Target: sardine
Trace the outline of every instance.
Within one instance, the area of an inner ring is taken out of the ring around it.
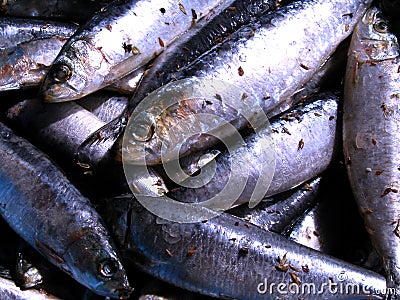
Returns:
[[[215,124],[211,127],[199,121],[194,124],[200,128],[206,128],[189,137],[179,137],[176,133],[185,129],[171,131],[171,128],[180,128],[181,123],[200,114],[216,115],[239,129],[243,128],[263,111],[270,117],[290,107],[292,95],[307,82],[335,50],[339,43],[349,36],[355,24],[368,8],[371,1],[356,0],[350,1],[337,0],[335,1],[309,0],[307,1],[298,1],[260,18],[258,23],[243,28],[231,35],[229,39],[218,45],[187,67],[170,76],[177,79],[198,78],[224,81],[243,90],[245,95],[252,95],[241,102],[240,99],[226,99],[222,91],[216,93],[223,97],[209,96],[208,100],[178,98],[178,102],[168,106],[169,102],[160,101],[162,97],[167,95],[165,87],[156,91],[154,97],[144,99],[132,114],[130,124],[138,126],[138,133],[131,138],[130,147],[132,158],[136,155],[138,164],[142,164],[144,155],[146,164],[156,164],[161,162],[162,147],[168,145],[168,152],[178,151],[182,157],[189,152],[204,149],[217,142],[214,131],[223,136],[226,131],[220,130],[221,122]],[[171,85],[167,88],[179,90],[179,86]],[[151,110],[143,110],[152,106]],[[143,124],[149,124],[146,129]],[[151,103],[143,104],[146,100]]]
[[[4,125],[0,125],[1,148],[0,165],[0,213],[10,226],[26,241],[41,253],[50,261],[82,284],[98,294],[114,298],[128,298],[131,292],[127,278],[124,270],[109,234],[102,220],[87,198],[83,197],[79,192],[50,160],[27,141],[17,136]]]
[[[295,103],[303,102],[312,97],[320,93],[330,90],[334,89],[341,90],[342,86],[343,78],[345,74],[347,59],[347,54],[349,43],[349,38],[348,38],[342,42],[335,51],[321,67],[312,77],[312,78],[299,89],[292,95],[292,102]]]
[[[95,15],[74,34],[64,46],[54,63],[42,85],[41,93],[46,101],[55,102],[77,99],[82,97],[112,83],[143,65],[163,51],[171,42],[178,38],[184,33],[198,20],[216,6],[224,2],[224,0],[209,0],[193,1],[183,0],[179,2],[168,0],[131,0],[127,1],[117,0]]]
[[[367,230],[375,247],[381,258],[387,275],[388,285],[400,291],[400,199],[399,195],[400,181],[400,145],[397,136],[400,130],[400,112],[399,108],[400,88],[399,72],[400,68],[400,49],[395,35],[389,32],[389,25],[377,8],[371,8],[357,25],[353,34],[349,52],[345,84],[344,111],[344,150],[349,179],[361,214],[364,219]]]
[[[95,13],[108,4],[112,2],[112,0],[75,0],[71,1],[65,0],[6,0],[1,2],[0,7],[0,11],[1,15],[17,17],[24,17],[47,18],[64,20],[85,21]]]
[[[274,197],[264,199],[255,207],[251,209],[245,205],[239,206],[228,211],[229,213],[238,217],[266,230],[278,233],[281,233],[292,226],[301,216],[317,202],[317,197],[319,194],[321,177],[317,177],[299,188],[288,192],[279,194]]]
[[[62,103],[55,105],[43,103],[40,99],[26,99],[10,107],[6,113],[6,118],[16,127],[41,145],[47,145],[50,152],[49,154],[71,158],[79,146],[87,137],[105,124],[93,114],[75,103]]]
[[[373,248],[360,216],[346,175],[346,171],[344,165],[338,164],[324,173],[320,185],[320,192],[318,195],[318,203],[304,215],[303,215],[295,225],[283,234],[290,239],[306,246],[371,270],[381,273],[382,269],[379,259]]]
[[[171,77],[174,73],[188,65],[192,62],[199,56],[203,54],[222,41],[231,37],[230,35],[244,25],[256,20],[256,18],[267,12],[275,10],[277,5],[276,0],[251,0],[249,1],[239,0],[227,2],[226,4],[219,7],[209,16],[207,16],[206,24],[200,22],[195,25],[183,36],[175,42],[153,61],[140,82],[139,87],[130,101],[130,105],[132,109],[151,92],[171,81]]]
[[[194,25],[188,32],[172,44],[152,62],[149,67],[144,73],[137,86],[127,108],[120,117],[100,129],[104,135],[96,144],[95,141],[99,140],[97,133],[93,134],[82,146],[80,152],[84,152],[86,147],[91,148],[93,143],[95,143],[94,147],[103,143],[106,138],[108,143],[116,140],[115,132],[120,133],[123,131],[117,127],[124,126],[121,121],[134,110],[137,104],[151,92],[172,80],[174,73],[193,62],[196,58],[210,49],[225,39],[230,38],[230,35],[242,26],[254,21],[257,17],[269,11],[275,10],[278,5],[276,1],[251,0],[251,1],[236,0],[232,1],[227,1],[214,10],[202,20]],[[123,90],[129,89],[124,84],[132,76],[128,76],[119,80],[114,86],[120,85]],[[81,157],[81,160],[89,160]]]
[[[60,299],[49,294],[43,293],[37,290],[31,289],[33,290],[27,290],[23,291],[18,287],[10,280],[5,279],[0,277],[0,295],[3,300],[55,300]]]
[[[204,176],[193,176],[188,178],[185,183],[190,182],[198,188],[190,188],[182,186],[172,190],[167,196],[185,202],[203,202],[217,196],[223,195],[231,200],[230,204],[238,204],[255,201],[293,188],[318,175],[328,167],[334,159],[337,148],[338,96],[334,94],[320,95],[317,100],[292,109],[288,112],[271,119],[270,127],[263,131],[246,136],[243,143],[236,145],[215,158],[215,173],[211,173],[214,168],[214,164],[208,164],[203,167]],[[263,152],[266,145],[271,145],[270,139],[272,139],[275,151],[275,157],[264,156]],[[268,158],[274,159],[274,161],[260,161]],[[239,187],[245,185],[242,193]],[[179,173],[175,172],[174,176],[178,177]],[[228,182],[232,189],[227,188]],[[209,170],[212,177],[207,175]],[[125,165],[129,164],[127,159]],[[209,179],[208,183],[205,179]]]
[[[8,18],[2,17],[0,21],[0,91],[23,88],[24,87],[37,86],[44,77],[57,55],[63,45],[67,40],[75,31],[78,26],[71,24],[67,24],[49,21],[34,20],[14,18]]]
[[[0,41],[0,91],[7,91],[21,88],[30,87],[34,88],[39,87],[50,67],[65,43],[72,35],[79,26],[73,24],[56,22],[44,20],[26,19],[4,17],[0,19],[0,28],[1,32]],[[144,71],[142,67],[107,87],[108,90],[113,90],[123,94],[133,94],[136,88],[138,82]]]
[[[94,93],[75,102],[93,114],[103,122],[107,123],[119,116],[123,112],[127,105],[128,97],[122,96],[115,93],[104,92]]]
[[[75,164],[82,168],[83,174],[93,174],[90,166],[74,159],[74,154],[81,143],[93,132],[105,125],[103,121],[115,117],[126,104],[127,98],[122,96],[116,96],[112,93],[102,91],[88,96],[78,102],[93,110],[93,114],[74,102],[59,103],[55,104],[44,103],[39,99],[30,99],[21,101],[10,107],[6,113],[6,119],[26,136],[37,143],[49,155],[60,163],[66,164],[70,167]],[[108,156],[97,162],[103,165],[97,169],[96,178],[97,182],[105,177],[106,184],[115,187],[121,193],[130,189],[124,185],[126,180],[122,171],[121,161],[116,159],[114,151],[110,151]],[[168,190],[162,178],[150,168],[145,176],[139,173],[135,175],[134,186],[142,193],[148,195],[159,195],[162,190],[164,194]]]
[[[344,299],[349,297],[373,297],[374,293],[385,288],[385,281],[383,276],[377,274],[292,242],[275,233],[267,231],[226,213],[204,222],[185,224],[172,223],[150,213],[133,199],[116,198],[111,201],[105,217],[113,227],[126,259],[132,262],[142,270],[165,281],[182,288],[219,298],[250,299],[290,299],[306,297],[308,299]],[[337,286],[336,293],[329,292],[329,284]],[[278,293],[277,284],[285,286],[284,293]],[[357,289],[342,293],[346,287],[353,286]]]

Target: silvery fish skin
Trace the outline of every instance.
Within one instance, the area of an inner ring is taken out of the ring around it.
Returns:
[[[292,240],[303,245],[363,267],[381,273],[382,269],[378,256],[374,250],[364,226],[363,221],[358,211],[347,176],[345,166],[341,163],[335,165],[326,172],[323,173],[320,184],[320,192],[318,195],[318,203],[299,219],[297,223],[282,234]]]
[[[16,127],[41,144],[47,145],[53,154],[71,158],[80,145],[87,137],[98,129],[102,127],[105,123],[88,111],[75,103],[62,103],[55,105],[43,103],[40,99],[28,99],[17,103],[6,111],[6,118]]]
[[[285,229],[289,228],[309,209],[316,203],[319,194],[321,177],[317,177],[301,187],[294,191],[289,191],[285,193],[276,195],[275,197],[265,199],[255,207],[251,209],[245,205],[237,206],[227,212],[266,230],[278,233],[282,233]],[[271,201],[276,202],[271,205]]]
[[[41,80],[43,80],[46,74],[61,48],[67,40],[75,31],[78,26],[71,24],[67,24],[49,21],[34,20],[2,17],[0,21],[0,91],[23,88],[23,87],[38,86]]]
[[[50,21],[3,17],[0,20],[1,37],[0,48],[0,91],[7,91],[27,87],[35,88],[39,86],[62,47],[77,29],[78,25]],[[109,90],[113,90],[123,94],[132,94],[135,90],[138,82],[144,71],[142,67],[106,88]]]
[[[168,0],[117,0],[95,15],[84,25],[79,29],[64,46],[54,63],[42,85],[41,93],[46,101],[57,102],[77,99],[82,97],[112,83],[118,79],[128,74],[146,63],[163,51],[170,43],[183,34],[200,18],[216,6],[223,2],[223,0],[208,0],[194,1],[184,0],[179,2]]]
[[[264,190],[265,196],[270,196],[293,188],[318,175],[332,163],[337,149],[337,124],[338,96],[334,94],[325,94],[316,98],[317,100],[300,106],[272,119],[268,129],[245,137],[244,144],[240,144],[216,157],[216,170],[211,180],[205,184],[201,184],[202,177],[199,178],[198,188],[192,188],[180,187],[167,195],[180,201],[203,202],[219,194],[225,187],[227,183],[237,182],[239,186],[242,179],[247,178],[245,188],[241,194],[233,194],[228,197],[236,199],[235,204],[249,202],[259,182],[265,180],[264,175],[269,172],[263,168],[270,168],[273,164],[264,164],[260,159],[260,150],[269,138],[273,140],[275,148],[275,167],[272,180],[268,190]],[[244,170],[242,163],[244,157],[251,157],[245,162],[252,165],[248,169],[248,173],[244,171],[236,176],[229,175],[234,167]],[[207,171],[208,164],[202,169]],[[195,176],[190,178],[194,181],[197,180]]]
[[[122,96],[117,96],[113,93],[101,91],[83,98],[79,102],[92,110],[92,113],[74,102],[57,103],[59,104],[44,103],[39,99],[31,99],[20,101],[8,109],[5,117],[13,126],[38,143],[42,148],[46,149],[46,153],[63,161],[73,161],[83,168],[83,174],[92,174],[91,166],[85,164],[78,161],[74,161],[74,155],[80,145],[87,137],[98,129],[105,125],[104,121],[115,118],[126,105],[127,98]],[[142,193],[148,195],[159,195],[159,191],[167,192],[168,190],[162,178],[153,170],[149,169],[147,176],[138,173],[135,179],[135,187]],[[116,182],[125,179],[116,175],[122,172],[120,161],[112,159],[113,165],[107,165],[107,168],[98,168],[105,171],[108,177],[112,172]],[[104,163],[99,159],[98,164]],[[109,155],[114,155],[113,151]],[[108,184],[111,182],[107,179]]]
[[[127,105],[128,101],[128,97],[119,95],[115,93],[105,92],[98,92],[100,93],[95,93],[81,99],[75,102],[93,114],[103,122],[107,123],[117,117],[123,112]]]
[[[400,185],[400,172],[399,163],[400,159],[399,142],[395,135],[399,132],[400,117],[399,100],[400,79],[398,74],[400,67],[399,45],[395,36],[388,31],[388,25],[378,8],[371,8],[361,20],[354,31],[350,47],[345,84],[344,113],[344,150],[348,173],[351,184],[360,212],[364,219],[367,230],[375,247],[381,258],[387,274],[388,285],[399,290],[400,278],[400,198],[398,192]]]
[[[87,198],[83,197],[80,193],[48,158],[25,140],[17,136],[4,125],[0,125],[1,149],[0,163],[1,167],[0,180],[0,214],[15,231],[50,261],[82,284],[98,294],[114,298],[127,298],[131,292],[127,278],[124,270],[109,234],[102,220]]]
[[[120,118],[114,120],[101,129],[103,136],[99,141],[97,132],[91,136],[80,149],[80,156],[82,161],[91,161],[89,152],[96,152],[95,146],[105,143],[112,144],[116,138],[123,130],[118,127],[124,126],[124,118],[132,113],[138,103],[147,95],[171,80],[171,76],[177,71],[185,66],[189,65],[193,60],[210,49],[223,40],[230,37],[231,34],[242,26],[249,23],[265,12],[274,10],[278,5],[276,1],[250,0],[252,1],[233,0],[225,2],[213,10],[201,20],[193,26],[181,37],[173,43],[154,60],[150,64],[143,74],[142,78],[138,82],[132,98],[129,102],[129,105]],[[132,75],[128,75],[113,84],[114,88],[126,91],[130,89],[131,84],[125,84],[132,81]]]
[[[15,17],[27,17],[46,18],[66,20],[85,21],[95,13],[107,4],[113,1],[111,0],[75,0],[71,1],[61,0],[3,0],[0,5],[0,14]]]
[[[168,107],[163,107],[163,103],[153,104],[159,106],[160,116],[141,114],[134,122],[151,124],[148,130],[131,142],[130,149],[132,160],[137,156],[137,164],[141,164],[143,155],[141,149],[145,148],[146,164],[160,164],[162,146],[172,144],[175,138],[170,128],[179,128],[180,122],[200,113],[217,115],[240,129],[245,127],[249,121],[263,110],[270,117],[289,108],[292,100],[291,96],[309,80],[335,50],[339,43],[349,36],[356,22],[364,13],[372,1],[360,0],[342,1],[307,0],[309,1],[298,1],[260,18],[256,24],[247,26],[232,34],[229,39],[218,45],[187,67],[172,75],[175,79],[198,78],[225,81],[244,90],[249,95],[253,96],[254,100],[246,102],[245,108],[233,107],[223,99],[219,101],[210,98],[205,106],[202,101],[184,101]],[[186,140],[184,144],[177,142],[171,151],[178,149],[182,157],[192,151],[205,149],[217,141],[214,135],[200,133]]]
[[[224,299],[290,299],[306,297],[308,299],[345,299],[352,296],[357,297],[356,292],[330,294],[328,288],[324,289],[322,283],[327,284],[331,281],[339,285],[346,283],[366,288],[368,296],[373,297],[374,290],[384,289],[386,285],[383,276],[320,253],[290,241],[275,233],[264,230],[231,215],[224,213],[205,222],[182,224],[174,223],[161,219],[147,211],[134,199],[115,198],[111,201],[106,218],[113,227],[126,259],[131,261],[142,270],[167,282],[185,289]],[[288,285],[297,281],[302,283],[299,287],[312,282],[323,291],[317,295],[309,291],[302,294],[280,293],[273,286],[270,294],[271,286],[280,283]],[[365,298],[362,292],[357,296]]]
[[[321,67],[312,77],[311,79],[292,95],[292,102],[297,103],[306,101],[306,99],[311,98],[316,95],[325,91],[335,89],[341,90],[342,88],[341,84],[342,84],[346,68],[348,45],[349,47],[349,40],[347,39],[339,45],[335,51]]]
[[[146,70],[146,66],[142,66],[132,72],[124,77],[121,78],[116,81],[110,85],[104,88],[108,89],[106,90],[116,91],[120,93],[131,97],[136,90],[141,79],[143,75]]]
[[[288,238],[297,243],[322,252],[345,260],[362,267],[381,273],[382,270],[379,257],[373,248],[366,233],[360,230],[357,222],[355,227],[354,219],[349,219],[346,214],[338,214],[339,209],[337,205],[332,203],[339,198],[332,198],[328,200],[324,198],[300,218],[296,224],[287,233]],[[344,202],[340,210],[342,212],[348,208]],[[334,221],[341,219],[340,225]],[[344,201],[340,201],[342,205]]]
[[[257,17],[269,11],[275,10],[277,5],[276,1],[253,0],[249,1],[237,0],[227,2],[222,5],[205,18],[206,20],[195,25],[183,36],[169,47],[160,55],[154,60],[141,81],[138,89],[130,101],[131,108],[134,108],[136,103],[145,98],[148,94],[170,81],[175,72],[190,64],[199,56],[207,51],[225,39],[229,38],[231,34],[237,30],[242,26],[256,20]]]
[[[13,281],[5,279],[0,277],[0,293],[3,300],[56,300],[60,298],[32,289],[30,290],[22,290],[18,287],[17,287]]]

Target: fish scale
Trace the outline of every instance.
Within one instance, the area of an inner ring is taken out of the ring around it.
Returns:
[[[350,47],[346,74],[344,108],[344,150],[348,173],[352,188],[368,233],[381,258],[387,274],[389,286],[399,289],[400,279],[400,197],[399,193],[400,183],[400,172],[399,167],[400,155],[398,138],[400,115],[399,105],[400,79],[399,74],[400,62],[399,47],[396,37],[388,31],[388,25],[377,8],[373,8],[367,12],[354,31]]]
[[[385,288],[385,281],[383,276],[336,259],[290,241],[279,235],[262,229],[226,213],[205,222],[182,224],[165,221],[160,224],[159,218],[146,210],[134,199],[127,197],[118,197],[110,201],[105,218],[117,232],[125,232],[127,243],[119,239],[125,258],[146,272],[182,288],[223,299],[295,299],[299,298],[314,299],[346,299],[349,295],[338,293],[330,293],[328,286],[324,289],[322,285],[332,280],[340,285],[351,284],[360,288],[360,293],[354,292],[353,296],[375,298]],[[294,292],[280,293],[270,283],[294,284],[289,271],[281,271],[277,267],[285,256],[287,261],[282,264],[290,264],[302,283],[313,283],[320,292],[298,293]],[[171,244],[164,237],[163,226],[169,227],[175,235],[181,237],[178,242]],[[344,273],[348,276],[341,281],[336,277]],[[308,266],[308,273],[301,270],[304,265]],[[125,222],[128,215],[131,222]],[[270,293],[271,285],[274,292]]]
[[[181,201],[202,202],[212,198],[221,193],[228,182],[235,182],[234,186],[240,185],[241,180],[248,178],[241,194],[230,193],[227,197],[232,200],[236,199],[235,204],[249,202],[258,185],[263,186],[263,195],[270,196],[282,192],[299,185],[324,171],[334,160],[337,142],[337,114],[339,97],[333,93],[327,93],[316,96],[311,103],[306,103],[276,117],[271,119],[270,128],[266,128],[255,134],[248,135],[244,140],[245,144],[239,144],[229,150],[223,152],[215,158],[216,170],[209,182],[196,188],[180,187],[176,190],[172,190],[168,195],[173,198]],[[271,147],[275,147],[274,164],[263,161],[268,157],[263,157],[259,152],[265,143],[270,143]],[[191,182],[201,181],[204,177],[190,177]],[[237,169],[243,170],[240,174],[232,175],[232,170]],[[211,169],[212,165],[206,165],[203,170]],[[304,142],[303,146],[299,147],[300,140]],[[274,167],[273,174],[268,173]]]
[[[42,95],[47,101],[56,102],[78,99],[101,88],[110,84],[145,64],[164,50],[168,45],[185,32],[199,19],[216,6],[224,2],[224,0],[208,0],[194,1],[184,0],[179,2],[170,0],[134,0],[124,1],[120,0],[114,2],[92,17],[87,23],[80,27],[64,46],[45,79],[42,86]]]
[[[294,2],[274,12],[264,15],[254,24],[242,28],[233,34],[226,40],[198,58],[188,66],[170,76],[175,79],[199,78],[210,80],[222,80],[240,88],[256,100],[246,100],[245,110],[236,103],[234,108],[223,99],[219,101],[214,100],[204,106],[197,101],[163,107],[163,103],[153,103],[164,113],[159,115],[144,114],[130,122],[152,124],[151,139],[133,139],[129,146],[133,162],[137,155],[136,164],[156,164],[161,162],[161,151],[163,144],[169,145],[180,138],[169,129],[178,127],[181,121],[199,113],[216,115],[231,123],[238,129],[244,128],[250,120],[263,110],[269,118],[289,108],[292,104],[292,97],[313,75],[335,50],[341,41],[350,35],[355,24],[370,5],[371,1],[339,1],[309,0]],[[218,141],[214,134],[199,134],[186,139],[184,144],[179,142],[167,149],[172,152],[178,151],[182,157],[192,151],[198,151],[209,147]],[[218,130],[218,124],[208,131]],[[223,136],[224,132],[220,130],[219,134]],[[131,117],[135,117],[136,110]],[[162,88],[154,92],[159,92]]]
[[[21,237],[42,254],[51,262],[82,284],[98,294],[115,298],[127,298],[131,292],[127,278],[114,245],[102,220],[87,198],[83,197],[80,193],[48,158],[25,140],[17,136],[8,128],[0,123],[0,214],[6,221]]]

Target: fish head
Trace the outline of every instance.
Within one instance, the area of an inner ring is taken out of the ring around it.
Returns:
[[[191,112],[188,112],[184,109],[180,109],[180,105],[176,105],[176,109],[168,109],[164,110],[160,113],[154,113],[150,112],[131,117],[129,124],[125,132],[122,149],[124,162],[130,163],[136,165],[154,165],[167,162],[178,159],[179,157],[184,156],[190,144],[191,138],[199,135],[200,129],[196,130],[199,126],[192,117]]]
[[[371,7],[365,14],[361,20],[357,25],[354,32],[352,42],[354,46],[352,50],[356,55],[358,62],[370,62],[386,60],[396,58],[399,54],[399,45],[396,36],[390,32],[388,21],[384,17],[379,9],[375,7]]]
[[[153,165],[161,162],[158,157],[161,149],[161,142],[158,137],[154,130],[154,125],[145,122],[141,123],[138,123],[135,129],[129,131],[130,135],[130,138],[123,141],[127,142],[123,145],[123,158],[125,162],[127,161],[132,164],[145,165]]]
[[[95,91],[101,87],[108,69],[108,62],[101,50],[95,47],[87,41],[82,39],[71,42],[65,45],[63,49],[53,63],[46,76],[41,86],[40,93],[46,102],[60,102],[78,99],[86,95]]]
[[[108,297],[119,299],[127,299],[133,290],[129,284],[125,270],[120,261],[119,256],[115,251],[115,246],[109,241],[93,230],[84,234],[75,241],[73,241],[63,255],[63,259],[68,263],[66,264],[75,266],[69,269],[69,273],[80,283],[88,288],[97,294]],[[102,232],[104,228],[97,229]]]

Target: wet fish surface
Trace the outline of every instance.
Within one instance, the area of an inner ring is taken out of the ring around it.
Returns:
[[[389,25],[377,8],[371,8],[358,24],[353,34],[349,52],[345,86],[344,111],[344,150],[348,173],[351,184],[360,212],[364,219],[366,228],[375,247],[381,258],[387,275],[388,285],[399,290],[400,278],[400,214],[399,210],[400,200],[399,194],[400,176],[399,163],[400,159],[399,142],[397,136],[400,130],[399,92],[400,86],[399,72],[400,66],[399,45],[395,36],[389,32]]]
[[[0,214],[17,233],[50,261],[82,284],[98,294],[115,298],[127,298],[131,291],[126,275],[109,234],[101,218],[87,199],[74,187],[54,164],[43,154],[25,140],[17,136],[9,129],[1,124],[0,129],[0,146],[1,150],[0,161],[1,168],[0,179]]]
[[[197,188],[178,187],[167,195],[181,201],[202,202],[220,194],[228,182],[233,186],[240,186],[242,181],[247,180],[243,192],[234,191],[226,196],[231,199],[236,199],[235,204],[249,202],[254,195],[257,186],[262,189],[263,196],[270,196],[293,188],[318,175],[332,163],[337,146],[337,126],[338,118],[337,113],[339,96],[334,94],[327,94],[317,97],[311,102],[295,108],[272,119],[269,127],[263,131],[244,137],[244,144],[240,143],[215,158],[216,170],[210,181],[202,184],[203,177],[191,177],[190,180],[196,182]],[[276,156],[270,158],[276,163],[260,161],[263,146],[269,143],[272,138]],[[273,172],[269,187],[267,186],[269,172]],[[242,170],[233,175],[232,170]],[[208,164],[202,169],[207,171]]]
[[[289,228],[309,209],[316,203],[319,194],[321,177],[317,177],[298,189],[292,190],[285,193],[279,194],[274,197],[264,199],[255,207],[250,209],[248,206],[244,205],[238,206],[226,212],[238,217],[266,230],[278,233],[282,233]],[[271,201],[275,202],[271,206]]]
[[[275,10],[277,5],[276,1],[253,0],[249,1],[238,0],[232,1],[218,7],[218,11],[213,11],[210,15],[206,17],[206,22],[199,22],[195,25],[183,36],[169,47],[159,56],[153,61],[150,67],[146,72],[141,81],[138,88],[130,102],[131,109],[151,92],[171,81],[171,77],[174,73],[188,65],[198,57],[206,52],[219,43],[226,39],[242,26],[256,20],[256,18],[267,12]]]
[[[54,60],[67,40],[71,37],[78,27],[77,24],[56,22],[47,20],[41,20],[21,18],[4,17],[0,17],[0,26],[1,32],[0,39],[0,91],[5,91],[14,90],[22,88],[34,88],[39,87]],[[138,82],[144,71],[141,67],[127,76],[108,86],[107,89],[117,91],[123,94],[132,94],[135,90]]]
[[[34,290],[30,290],[22,291],[19,287],[15,286],[14,282],[11,281],[0,277],[0,290],[1,296],[3,300],[55,300],[60,299],[54,296],[45,294],[40,292],[41,291]]]
[[[209,50],[214,46],[226,39],[230,38],[230,35],[242,26],[256,20],[256,18],[269,11],[275,10],[278,5],[276,1],[264,1],[256,0],[246,1],[239,0],[235,1],[227,1],[215,9],[188,30],[188,32],[172,44],[154,60],[150,64],[139,81],[127,108],[121,116],[100,129],[104,136],[99,140],[97,133],[91,136],[81,148],[90,147],[96,142],[101,144],[103,140],[113,141],[116,137],[116,133],[120,134],[126,115],[130,115],[138,103],[143,99],[151,92],[171,81],[175,73],[192,62],[199,56]],[[130,74],[113,85],[115,86],[121,86],[122,90],[128,90],[124,82],[129,81]]]
[[[92,113],[98,118],[105,123],[109,122],[120,115],[123,112],[127,105],[128,97],[119,95],[119,94],[107,92],[99,92],[88,96],[81,99],[75,102]]]
[[[280,235],[267,231],[228,214],[224,214],[204,222],[185,224],[173,223],[162,219],[150,213],[134,200],[128,201],[123,197],[113,199],[106,217],[113,226],[118,240],[121,244],[125,257],[143,270],[165,281],[189,290],[212,296],[227,299],[291,299],[307,295],[307,299],[343,299],[350,296],[338,293],[330,294],[328,288],[316,295],[311,292],[302,295],[294,293],[280,294],[276,289],[271,293],[271,283],[297,284],[300,289],[306,283],[313,283],[320,288],[323,283],[335,282],[337,284],[353,284],[360,287],[360,292],[364,286],[372,298],[375,291],[386,286],[383,276],[336,259],[290,241]],[[339,273],[348,275],[342,283],[338,281]],[[352,296],[366,297],[361,293],[353,292]]]
[[[131,0],[127,1],[117,0],[95,15],[84,25],[80,27],[64,46],[49,72],[43,84],[41,93],[46,101],[55,102],[78,99],[103,87],[130,73],[141,66],[160,53],[174,40],[179,37],[191,27],[200,18],[216,6],[224,1],[220,0],[182,1],[178,2],[169,0]]]
[[[41,99],[31,99],[23,100],[10,107],[6,113],[6,119],[17,128],[29,136],[36,142],[42,145],[46,145],[52,155],[57,155],[67,157],[71,159],[81,143],[90,135],[105,124],[93,114],[75,103],[62,103],[55,105],[43,103]]]
[[[269,118],[289,108],[291,104],[291,96],[306,83],[335,50],[339,43],[349,36],[355,24],[369,6],[370,1],[311,1],[298,1],[262,17],[256,24],[247,26],[232,34],[229,39],[221,43],[186,67],[171,76],[176,79],[199,78],[209,80],[221,80],[244,90],[244,94],[253,96],[241,101],[246,103],[245,108],[240,107],[239,99],[231,104],[227,99],[218,97],[197,101],[186,101],[182,99],[175,104],[165,107],[163,102],[154,103],[161,115],[141,114],[131,123],[150,124],[148,131],[142,130],[142,135],[132,139],[129,147],[132,154],[136,153],[139,158],[137,164],[143,163],[141,149],[145,149],[146,164],[156,164],[161,162],[162,145],[172,145],[177,137],[171,132],[170,128],[179,128],[180,122],[198,114],[216,115],[239,129],[243,128],[263,110]],[[208,147],[217,141],[216,137],[206,132],[200,132],[185,141],[185,144],[175,143],[175,148],[171,147],[170,152],[178,148],[182,157],[192,151],[199,151]],[[165,90],[160,89],[155,92],[160,93]],[[133,112],[131,119],[137,117]],[[204,125],[199,121],[200,128]],[[217,132],[218,124],[214,126]]]
[[[23,88],[26,87],[37,86],[44,77],[57,55],[61,48],[67,40],[75,31],[77,26],[72,24],[49,21],[35,20],[19,18],[13,18],[1,17],[0,22],[0,91]]]

